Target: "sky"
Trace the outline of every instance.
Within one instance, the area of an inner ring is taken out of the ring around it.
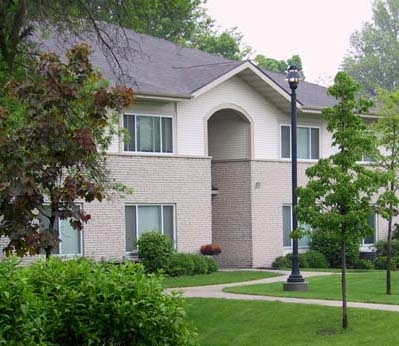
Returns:
[[[302,60],[303,68],[307,81],[321,84],[326,86],[330,85],[341,64],[344,57],[350,49],[350,37],[353,32],[360,30],[363,24],[372,20],[372,0],[207,0],[206,6],[208,14],[215,20],[219,30],[235,27],[244,35],[243,41],[255,51],[252,57],[259,53],[275,59],[285,60],[298,53]]]

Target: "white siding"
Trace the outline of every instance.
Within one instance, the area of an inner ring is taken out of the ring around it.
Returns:
[[[207,155],[207,119],[220,109],[232,108],[244,114],[251,123],[252,133],[253,159],[280,160],[280,124],[290,124],[290,115],[281,111],[238,77],[234,77],[202,95],[196,99],[178,103],[177,118],[177,141],[179,154],[196,156]],[[306,125],[320,127],[320,150],[322,156],[329,155],[332,151],[328,134],[324,123],[320,115],[314,115],[298,114],[298,125]]]

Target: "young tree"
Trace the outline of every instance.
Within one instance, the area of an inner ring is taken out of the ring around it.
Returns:
[[[78,45],[67,53],[67,63],[63,63],[59,57],[54,54],[43,54],[34,64],[32,73],[21,83],[10,81],[7,86],[8,96],[3,97],[0,112],[0,235],[9,238],[9,243],[5,249],[7,255],[15,251],[18,255],[33,254],[44,248],[47,258],[59,240],[56,224],[58,220],[69,219],[73,228],[79,231],[91,217],[84,210],[76,207],[76,201],[101,201],[112,184],[105,166],[104,152],[110,143],[113,133],[113,123],[117,115],[110,110],[120,110],[133,101],[132,89],[117,87],[107,90],[108,84],[93,67],[89,60],[89,49],[87,45]],[[48,229],[40,233],[37,221],[40,217],[48,219]]]
[[[297,210],[298,219],[302,223],[310,224],[314,229],[333,235],[339,244],[341,250],[342,326],[345,330],[348,326],[346,287],[346,248],[349,241],[358,241],[371,234],[372,230],[368,224],[368,219],[373,211],[371,198],[378,188],[377,173],[360,163],[363,154],[372,152],[375,144],[373,138],[365,132],[365,124],[358,114],[366,112],[371,104],[368,100],[356,100],[356,94],[359,90],[359,86],[345,72],[339,72],[335,78],[335,84],[328,89],[329,94],[337,98],[338,103],[334,107],[323,109],[323,116],[327,123],[327,128],[332,134],[332,144],[338,151],[328,158],[320,159],[318,163],[306,170],[306,174],[309,179],[306,186],[298,189],[299,200]]]
[[[364,24],[361,30],[355,32],[351,38],[352,53],[343,60],[343,69],[362,85],[365,91],[369,94],[375,96],[379,88],[383,88],[392,91],[398,89],[399,73],[399,66],[397,58],[399,54],[399,0],[376,0],[373,4],[373,22]]]
[[[382,174],[385,178],[384,186],[382,191],[379,195],[376,203],[379,215],[388,221],[387,238],[386,292],[388,295],[392,294],[391,281],[392,253],[392,245],[393,217],[397,215],[397,211],[399,207],[399,200],[398,196],[399,190],[399,91],[392,92],[384,91],[379,92],[379,100],[381,103],[380,119],[374,124],[373,129],[375,132],[379,149],[379,153],[375,158],[375,165],[383,170]]]

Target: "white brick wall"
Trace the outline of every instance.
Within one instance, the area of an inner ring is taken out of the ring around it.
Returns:
[[[218,189],[218,194],[213,196],[212,201],[212,238],[214,243],[220,244],[222,248],[221,261],[223,266],[230,267],[250,267],[252,264],[252,239],[251,204],[251,178],[250,174],[251,164],[249,160],[239,161],[224,161],[212,163],[212,186]]]
[[[116,180],[134,188],[134,193],[123,197],[116,196],[110,201],[96,202],[85,205],[85,210],[92,215],[92,220],[86,225],[84,233],[84,252],[86,256],[97,258],[122,258],[125,254],[125,220],[124,213],[126,204],[157,204],[166,203],[176,205],[176,222],[177,250],[185,252],[198,252],[201,245],[211,242],[211,190],[210,159],[206,158],[164,157],[149,157],[126,155],[113,155],[108,158],[108,164],[112,171],[112,175]]]

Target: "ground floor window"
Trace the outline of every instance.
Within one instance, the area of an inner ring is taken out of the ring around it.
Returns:
[[[136,242],[143,233],[156,231],[169,236],[174,242],[175,238],[175,206],[171,204],[162,204],[160,205],[126,205],[125,210],[126,236],[126,252],[131,252],[137,250]]]
[[[291,205],[283,205],[282,211],[283,227],[283,246],[286,248],[292,248],[292,239],[290,236],[290,234],[292,230],[292,210]],[[305,235],[303,238],[299,239],[298,243],[298,247],[303,248],[308,248],[309,246],[310,238],[309,240],[309,235]],[[301,225],[301,228],[311,231],[310,226],[305,225]]]
[[[371,251],[372,249],[371,250],[372,245],[374,245],[376,241],[377,219],[377,214],[375,213],[371,214],[368,219],[368,224],[374,231],[372,235],[366,238],[362,239],[361,246],[361,250],[364,251]]]
[[[55,227],[58,232],[58,234],[60,241],[57,247],[53,249],[52,253],[60,255],[82,255],[82,250],[83,236],[82,232],[77,230],[73,229],[70,223],[70,219],[61,220],[57,219],[55,222]],[[39,226],[41,231],[45,231],[48,230],[49,224],[49,218],[43,215],[41,215],[39,219]],[[44,212],[46,215],[50,215],[50,210],[49,206],[45,206]],[[78,205],[77,208],[81,208]]]

